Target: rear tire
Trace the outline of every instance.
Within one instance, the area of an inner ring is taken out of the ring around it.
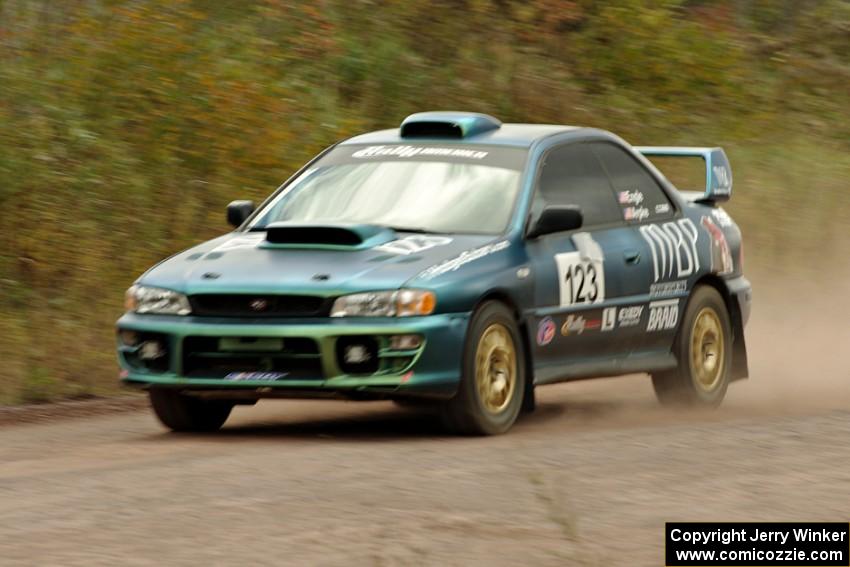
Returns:
[[[678,361],[678,368],[652,374],[652,381],[657,398],[664,405],[716,407],[724,400],[730,379],[733,346],[730,318],[725,302],[716,289],[708,286],[698,286],[693,292],[688,302],[684,316],[674,342],[673,351]]]
[[[155,414],[164,425],[174,431],[210,432],[218,430],[225,422],[229,416],[233,407],[233,403],[219,400],[205,400],[185,395],[179,392],[163,389],[151,389],[149,393],[150,402]]]
[[[472,316],[465,343],[460,384],[456,396],[444,404],[441,409],[441,417],[445,425],[456,433],[476,435],[494,435],[506,432],[516,420],[521,408],[525,389],[525,362],[521,336],[512,312],[502,303],[491,301],[483,304]]]

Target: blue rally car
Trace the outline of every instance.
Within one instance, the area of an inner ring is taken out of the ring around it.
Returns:
[[[408,116],[398,128],[354,137],[331,147],[307,164],[257,208],[248,200],[230,203],[226,216],[236,230],[175,255],[145,272],[126,293],[126,314],[116,323],[122,382],[148,390],[155,414],[172,430],[217,430],[235,406],[266,397],[335,397],[433,405],[450,428],[462,433],[495,434],[508,431],[520,412],[533,410],[535,386],[571,380],[631,373],[649,373],[660,402],[712,406],[721,403],[730,381],[748,376],[744,331],[751,305],[751,286],[742,273],[741,231],[717,203],[730,199],[732,180],[728,158],[720,148],[634,147],[603,130],[550,125],[504,124],[489,115],[458,112],[425,112]],[[701,158],[705,165],[705,190],[680,193],[649,160],[653,155]]]

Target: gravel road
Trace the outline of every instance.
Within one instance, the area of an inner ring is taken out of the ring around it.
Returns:
[[[549,565],[662,565],[664,521],[711,520],[849,520],[850,514],[850,392],[847,365],[833,355],[837,344],[850,344],[842,319],[828,330],[821,321],[806,321],[782,309],[763,313],[750,334],[753,379],[731,387],[727,404],[718,411],[685,413],[661,409],[654,401],[647,378],[635,376],[542,388],[538,412],[523,418],[508,435],[491,438],[457,438],[444,435],[431,418],[382,403],[278,401],[237,409],[223,431],[214,435],[168,434],[148,412],[136,409],[106,415],[72,416],[43,423],[16,423],[0,426],[0,564],[5,565]]]

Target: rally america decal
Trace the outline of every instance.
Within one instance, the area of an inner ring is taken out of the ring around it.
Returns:
[[[578,305],[601,303],[605,299],[604,256],[602,249],[589,232],[573,234],[572,239],[577,251],[575,252],[556,254],[555,259],[559,281],[560,307],[566,307]]]
[[[581,335],[588,331],[608,332],[618,328],[636,327],[640,322],[645,305],[634,305],[621,307],[609,307],[599,310],[590,310],[581,314],[568,314],[561,326],[561,335],[567,337]]]
[[[423,279],[428,280],[443,274],[454,271],[471,262],[505,249],[509,247],[509,241],[505,240],[483,246],[470,250],[465,251],[453,258],[431,267],[422,272],[419,277]]]
[[[603,324],[603,320],[594,318],[586,318],[582,315],[570,314],[567,317],[561,327],[561,335],[566,337],[572,335],[579,335],[583,334],[585,330],[597,330],[601,328]]]

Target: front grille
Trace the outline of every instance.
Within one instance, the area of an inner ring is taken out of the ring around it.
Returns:
[[[331,300],[316,296],[300,295],[266,295],[244,294],[197,294],[189,297],[194,315],[203,316],[238,317],[321,317],[328,316],[330,312]]]
[[[321,379],[323,374],[318,345],[314,340],[307,338],[290,338],[276,339],[265,337],[186,337],[183,341],[183,375],[192,378],[224,378],[234,373],[245,372],[278,372],[283,374],[280,379]]]

